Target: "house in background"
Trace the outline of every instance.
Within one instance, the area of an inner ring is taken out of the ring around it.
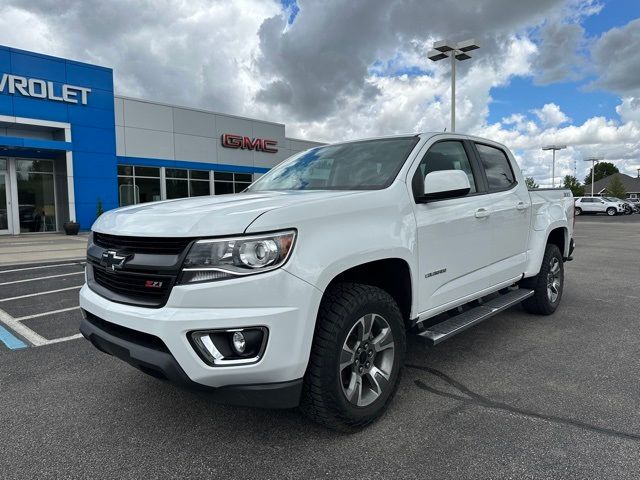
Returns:
[[[618,177],[623,185],[627,194],[627,198],[640,198],[640,171],[638,177],[634,177],[621,173],[616,173],[595,182],[594,183],[594,195],[600,196],[604,195],[607,188],[612,180],[616,177]],[[585,185],[585,192],[590,191],[590,185]]]

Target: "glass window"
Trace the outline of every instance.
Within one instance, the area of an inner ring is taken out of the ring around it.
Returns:
[[[18,171],[27,172],[32,172],[53,173],[53,161],[49,160],[18,160],[16,164]]]
[[[120,176],[118,179],[118,183],[119,205],[122,206],[132,205],[138,203],[138,196],[136,193],[136,188],[132,177],[124,177]]]
[[[250,183],[236,182],[234,184],[234,189],[235,193],[240,193],[250,186]]]
[[[381,189],[391,184],[420,137],[412,136],[353,142],[314,148],[301,153],[278,165],[263,176],[251,187],[251,191],[278,190],[348,190]],[[322,170],[329,170],[328,174],[318,175],[318,166]]]
[[[140,176],[149,177],[160,177],[160,168],[158,167],[149,167],[135,166],[134,173],[136,177]]]
[[[204,170],[189,170],[189,177],[190,179],[199,180],[209,180],[209,171]]]
[[[252,179],[251,174],[238,173],[234,173],[234,180],[237,182],[246,182],[251,183]]]
[[[2,158],[0,158],[0,170],[7,170],[7,160]]]
[[[124,165],[118,165],[118,185],[119,205],[122,206],[161,200],[160,187],[160,167],[151,167]]]
[[[20,232],[40,232],[57,231],[54,186],[53,165],[52,160],[16,160]]]
[[[132,176],[133,174],[133,166],[127,165],[118,165],[118,175]]]
[[[488,183],[489,190],[501,190],[509,187],[515,183],[515,178],[507,157],[505,153],[500,149],[486,145],[480,144],[476,144],[480,159],[485,171]]]
[[[169,199],[184,198],[189,196],[189,184],[187,180],[178,179],[174,179],[166,178],[166,198]]]
[[[475,181],[469,160],[463,145],[460,141],[443,141],[434,144],[425,155],[420,163],[412,180],[412,189],[415,197],[424,195],[424,179],[426,175],[434,171],[451,170],[460,170],[466,173],[469,179],[470,187],[470,193],[474,193],[477,191]]]
[[[174,178],[187,179],[188,177],[188,171],[183,169],[180,169],[166,168],[165,173],[166,178]]]
[[[0,231],[8,229],[8,218],[7,191],[7,183],[8,177],[6,173],[2,173],[4,174],[0,174]]]
[[[225,172],[214,172],[214,180],[218,181],[219,180],[229,181],[233,181],[233,173]]]
[[[135,182],[138,198],[139,203],[143,203],[161,200],[160,187],[160,178],[142,178],[135,176]]]
[[[233,182],[222,182],[216,181],[214,186],[216,195],[227,194],[235,193],[234,192]]]
[[[210,195],[210,188],[209,181],[205,181],[191,180],[190,183],[190,196],[192,197],[199,196],[203,196]]]

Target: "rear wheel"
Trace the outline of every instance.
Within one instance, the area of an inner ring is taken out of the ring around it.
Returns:
[[[582,214],[582,209],[580,207],[576,207],[575,210],[575,215],[578,216]]]
[[[318,316],[315,336],[305,380],[301,402],[301,410],[311,419],[329,428],[345,432],[353,432],[365,427],[383,414],[393,397],[398,385],[405,352],[405,328],[401,313],[392,297],[384,291],[376,287],[358,284],[342,283],[330,287],[323,299]]]
[[[553,244],[547,244],[540,271],[535,277],[525,279],[520,283],[521,287],[534,290],[534,295],[522,302],[523,307],[527,312],[543,315],[549,315],[556,311],[562,296],[564,280],[564,266],[561,252],[557,245]]]
[[[616,215],[617,212],[615,208],[611,207],[608,207],[606,211],[607,215],[612,216]]]

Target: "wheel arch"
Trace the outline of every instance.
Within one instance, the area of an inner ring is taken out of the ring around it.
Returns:
[[[346,269],[334,276],[328,284],[325,291],[335,284],[343,282],[358,283],[377,287],[387,292],[396,302],[406,323],[411,317],[413,299],[411,268],[408,262],[404,259],[396,257],[389,257],[365,262]]]

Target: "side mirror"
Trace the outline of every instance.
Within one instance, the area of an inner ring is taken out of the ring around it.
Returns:
[[[432,172],[426,175],[424,183],[424,195],[421,200],[425,201],[466,196],[470,190],[470,185],[468,177],[465,172],[458,170],[445,170]]]

